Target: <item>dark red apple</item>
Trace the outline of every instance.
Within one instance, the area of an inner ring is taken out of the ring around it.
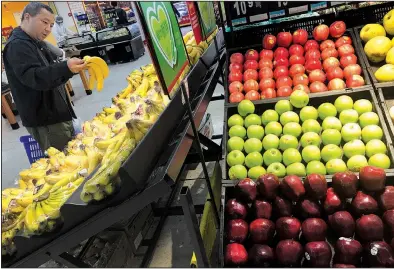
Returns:
[[[326,59],[323,62],[323,68],[327,73],[330,68],[340,67],[340,63],[338,59],[333,57],[330,57]],[[342,69],[341,70],[342,72]]]
[[[353,237],[355,230],[355,222],[352,216],[349,212],[345,211],[338,211],[333,214],[328,216],[329,225],[338,237]]]
[[[278,79],[280,77],[285,76],[289,76],[289,71],[287,67],[285,66],[277,66],[279,67],[275,68],[274,72],[273,72],[275,80],[276,79]]]
[[[388,210],[384,213],[382,218],[385,225],[387,231],[389,235],[390,236],[394,238],[394,210],[392,209],[390,210]]]
[[[344,68],[349,65],[352,64],[357,64],[357,56],[353,54],[349,54],[351,55],[347,55],[340,58],[340,63],[342,68]]]
[[[256,199],[257,192],[256,188],[256,184],[253,180],[249,178],[244,178],[246,179],[241,180],[235,187],[236,196],[242,201],[244,201],[248,203],[251,202]]]
[[[326,237],[327,229],[327,225],[323,219],[319,218],[307,218],[302,224],[301,228],[303,237],[309,242],[318,241],[324,241]]]
[[[260,59],[268,59],[272,61],[273,59],[273,51],[271,50],[263,49],[262,51],[261,49],[260,56],[259,54]]]
[[[240,53],[233,53],[230,57],[230,63],[234,63],[243,64],[244,60],[244,56]]]
[[[270,219],[271,217],[272,211],[272,207],[271,203],[265,200],[262,200],[258,199],[253,202],[252,208],[254,212],[254,216],[257,218],[261,218]]]
[[[280,240],[289,239],[293,239],[298,240],[300,232],[301,232],[301,224],[299,220],[293,217],[280,217],[276,222],[276,231],[280,239]]]
[[[281,58],[279,57],[288,58],[289,56],[289,52],[286,48],[282,47],[278,47],[274,52],[274,58]]]
[[[327,86],[323,83],[319,81],[314,81],[316,82],[311,83],[309,87],[311,92],[311,93],[315,93],[328,91],[328,90]]]
[[[344,76],[343,73],[342,69],[339,67],[333,67],[329,68],[326,72],[327,78],[328,80],[332,80],[336,78],[343,79]]]
[[[359,238],[363,241],[369,242],[372,241],[378,241],[383,239],[383,233],[384,229],[382,220],[376,215],[372,214],[368,214],[370,215],[364,215],[357,220],[356,223],[356,233]]]
[[[386,174],[384,169],[372,166],[366,166],[362,168],[361,167],[359,174],[360,184],[363,189],[370,192],[377,192],[382,191],[385,189],[386,179]]]
[[[270,88],[274,89],[275,87],[275,81],[271,78],[264,78],[266,79],[261,79],[259,83],[259,88],[262,92],[263,91],[266,89]]]
[[[248,255],[249,257],[249,262],[254,266],[259,267],[263,267],[268,268],[274,265],[275,261],[275,254],[273,249],[267,245],[255,244],[250,248]]]
[[[394,266],[394,253],[390,246],[385,242],[383,241],[377,241],[373,242],[368,242],[364,248],[363,262],[365,262],[369,266],[373,268],[380,267],[393,268]]]
[[[303,46],[302,46],[298,44],[294,44],[290,46],[289,51],[289,53],[292,57],[292,55],[296,55],[303,56],[304,54],[304,50]]]
[[[346,36],[343,36],[338,39],[337,39],[335,43],[335,47],[338,48],[346,44],[352,45],[352,41],[350,37]]]
[[[265,67],[261,69],[260,68],[258,75],[259,75],[259,79],[261,80],[267,78],[273,78],[273,73],[272,69],[268,68],[269,67]]]
[[[273,63],[273,67],[275,68],[279,66],[284,66],[288,67],[289,66],[289,62],[288,58],[280,57],[278,57],[274,59]]]
[[[245,70],[250,69],[252,69],[257,70],[259,67],[259,63],[257,61],[253,60],[246,60],[244,64],[244,68]]]
[[[277,216],[282,217],[287,217],[292,216],[292,203],[288,200],[279,196],[276,196],[274,201],[273,202],[273,210]]]
[[[258,61],[259,59],[259,54],[256,50],[252,49],[249,49],[245,54],[245,60],[253,60]]]
[[[236,81],[242,82],[243,76],[241,72],[235,71],[234,72],[230,72],[229,77],[229,81],[230,83]]]
[[[283,240],[278,243],[275,250],[276,255],[278,263],[283,266],[288,267],[300,267],[300,263],[302,258],[303,247],[302,246],[299,242],[289,239],[287,240]]]
[[[235,71],[239,72],[243,72],[243,65],[238,63],[231,63],[229,67],[230,72],[235,72]]]
[[[289,73],[290,77],[294,77],[297,74],[305,74],[305,69],[303,65],[301,64],[295,64],[290,67]]]
[[[301,65],[305,64],[305,58],[301,55],[302,56],[298,55],[294,55],[290,56],[289,60],[289,64],[292,65],[301,64]]]
[[[334,262],[337,263],[355,265],[359,265],[362,255],[362,250],[363,252],[362,246],[359,241],[349,238],[342,237],[337,240],[337,241],[335,245],[335,251]]]
[[[326,25],[322,24],[320,25],[315,27],[312,34],[315,40],[318,41],[323,41],[327,39],[329,35],[329,27]]]
[[[353,199],[351,204],[353,212],[357,216],[365,215],[370,214],[376,214],[378,210],[378,204],[375,199],[371,196],[362,192],[363,191],[358,191],[356,196]]]
[[[394,209],[394,186],[386,186],[383,192],[384,193],[381,193],[378,199],[381,209],[385,211]]]
[[[290,46],[292,42],[292,34],[289,32],[279,32],[277,36],[277,43],[279,47],[286,47],[286,48]]]
[[[225,255],[225,262],[226,266],[236,266],[245,265],[248,261],[248,254],[245,248],[242,244],[235,243],[231,243],[226,246]]]
[[[308,32],[304,29],[297,29],[293,34],[293,43],[296,44],[304,45],[307,41],[308,39]]]
[[[242,202],[235,199],[231,199],[227,201],[225,211],[229,219],[245,219],[247,215],[248,209],[247,205]]]
[[[255,220],[251,222],[249,227],[250,237],[253,243],[261,244],[265,244],[271,242],[273,238],[275,231],[275,224],[270,220],[261,218]]]
[[[256,70],[252,69],[249,69],[245,71],[243,75],[243,79],[244,81],[251,80],[257,80],[258,78],[258,72]]]
[[[313,59],[308,61],[305,64],[306,71],[309,73],[314,70],[318,69],[322,69],[322,65],[320,60]]]
[[[327,183],[326,179],[324,175],[315,174],[311,174],[306,177],[304,181],[304,185],[306,192],[307,196],[316,200],[320,200],[322,199],[326,196],[327,188]]]
[[[295,86],[301,84],[305,85],[306,86],[310,85],[309,84],[309,80],[307,75],[305,74],[296,74],[295,76],[294,74],[293,81],[293,85]]]
[[[345,33],[346,29],[346,24],[342,21],[336,21],[330,25],[329,30],[331,37],[335,38],[339,38],[340,37]]]
[[[314,268],[329,267],[330,267],[330,263],[332,258],[332,253],[330,245],[327,242],[323,241],[318,241],[314,242],[310,242],[305,245],[305,254],[306,264]]]
[[[293,91],[292,87],[288,86],[280,86],[282,87],[278,88],[277,93],[277,97],[287,97],[291,95]]]
[[[356,268],[356,266],[348,264],[333,264],[332,268]]]
[[[345,67],[343,71],[344,71],[344,75],[345,79],[347,79],[353,75],[361,75],[362,69],[361,71],[361,67],[357,64],[351,64],[346,67]]]
[[[274,35],[268,34],[264,36],[262,44],[264,49],[271,50],[275,47],[276,43],[276,37]]]
[[[314,40],[309,40],[305,43],[304,48],[304,50],[307,51],[311,49],[319,49],[319,44]]]
[[[321,70],[317,69],[312,71],[309,73],[309,82],[312,83],[318,81],[324,83],[326,80],[326,74]]]
[[[273,174],[269,173],[268,174],[262,175],[258,178],[256,182],[257,186],[257,190],[260,195],[266,199],[271,200],[272,200],[276,197],[278,188],[279,188],[279,180],[277,176]]]
[[[229,242],[234,243],[243,243],[247,237],[248,235],[248,224],[245,220],[239,219],[235,219],[233,220],[229,220],[227,224],[226,235]]]
[[[259,68],[259,69],[263,69],[263,68],[267,67],[271,69],[273,68],[273,64],[271,60],[267,58],[262,58],[259,62],[258,64]]]
[[[320,45],[320,51],[323,51],[328,48],[334,48],[335,50],[335,43],[331,40],[327,40],[323,41]]]
[[[291,87],[293,83],[291,78],[287,76],[281,76],[283,77],[279,77],[276,81],[276,88],[278,89],[283,86],[287,86]]]
[[[339,211],[343,209],[344,204],[338,195],[338,194],[335,193],[333,188],[329,188],[327,189],[326,198],[324,202],[324,208],[327,214],[332,214],[337,211]]]
[[[332,57],[337,58],[338,56],[338,51],[334,48],[328,48],[324,50],[323,50],[321,54],[321,57],[323,61],[328,58]]]
[[[267,88],[261,91],[261,99],[268,99],[275,98],[276,96],[276,92],[274,88]]]
[[[360,87],[365,85],[365,83],[364,78],[359,75],[351,75],[350,77],[346,79],[346,86],[350,88]]]
[[[293,201],[297,201],[298,200],[303,196],[305,195],[305,189],[303,184],[301,180],[298,176],[294,175],[289,175],[284,178],[280,184],[281,190],[285,197]]]
[[[338,51],[339,57],[347,56],[348,55],[355,54],[355,51],[352,45],[348,44],[346,44],[342,45],[342,46],[338,48]]]
[[[317,218],[321,217],[322,213],[321,207],[319,203],[309,199],[303,199],[303,200],[297,203],[301,215],[304,219],[309,218]]]

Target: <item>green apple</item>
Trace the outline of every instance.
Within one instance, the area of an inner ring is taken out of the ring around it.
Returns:
[[[281,162],[282,160],[282,156],[281,152],[277,149],[270,149],[266,151],[263,156],[264,162],[265,165],[268,166],[273,163],[276,162]]]
[[[261,119],[262,117],[262,123],[265,127],[269,122],[278,122],[279,119],[279,115],[278,114],[275,110],[269,109],[263,113]]]
[[[331,116],[335,117],[337,114],[337,110],[333,104],[329,103],[322,103],[318,108],[318,114],[320,119],[323,120],[327,117]]]
[[[365,145],[364,144],[361,140],[357,139],[355,139],[348,142],[343,146],[343,150],[346,157],[349,158],[355,155],[365,155],[366,149]]]
[[[368,166],[368,162],[365,156],[363,155],[354,155],[348,159],[347,164],[348,169],[353,172],[359,172],[362,167]]]
[[[330,116],[324,119],[322,125],[323,130],[331,129],[335,129],[339,131],[341,131],[342,125],[341,121],[338,118]]]
[[[289,175],[295,175],[301,177],[307,176],[306,175],[306,170],[305,165],[299,162],[298,163],[294,163],[287,166],[286,170],[286,174]]]
[[[264,137],[264,128],[262,126],[258,125],[250,125],[247,130],[247,134],[248,138],[256,138],[260,140]]]
[[[340,145],[342,137],[340,131],[335,129],[327,129],[323,131],[321,136],[323,144],[326,145],[331,144]]]
[[[356,123],[346,123],[342,128],[341,133],[342,137],[345,142],[348,142],[355,139],[359,139],[361,135],[361,130],[360,126]]]
[[[290,122],[294,122],[299,123],[299,118],[298,114],[292,111],[286,111],[288,112],[284,112],[280,117],[280,122],[283,126],[284,125]]]
[[[318,111],[312,106],[306,106],[301,109],[300,114],[301,121],[303,121],[303,122],[309,119],[312,119],[317,120],[318,116]]]
[[[246,140],[244,144],[244,149],[247,154],[254,152],[261,152],[262,150],[262,144],[260,140],[256,138],[250,138]]]
[[[357,123],[359,118],[359,115],[357,111],[353,109],[348,109],[344,110],[340,113],[339,118],[341,122],[343,125],[347,123]]]
[[[374,112],[364,112],[359,118],[359,123],[362,129],[363,127],[370,125],[378,125],[379,123],[379,119],[378,115]]]
[[[243,153],[239,150],[234,150],[227,154],[227,163],[230,167],[236,165],[243,165],[245,160],[245,157]]]
[[[306,106],[309,102],[309,96],[305,91],[301,90],[297,90],[293,92],[292,93],[290,96],[290,101],[293,106],[297,108],[302,108]]]
[[[362,140],[366,143],[373,139],[377,139],[381,140],[383,136],[383,132],[382,128],[377,125],[368,125],[362,129],[361,136],[362,136]]]
[[[284,178],[282,177],[286,176],[286,170],[285,166],[281,163],[279,162],[275,162],[277,163],[273,163],[267,167],[267,173],[270,173],[275,175],[279,178]]]
[[[231,167],[230,166],[229,172],[229,176],[230,180],[241,180],[247,177],[247,169],[242,165],[236,165]]]
[[[302,157],[305,162],[308,163],[313,160],[320,161],[321,157],[320,148],[314,145],[309,145],[304,148],[303,149],[301,155],[302,153]]]
[[[368,112],[372,112],[373,108],[372,104],[369,100],[365,99],[361,99],[354,102],[353,108],[357,111],[359,115],[363,115],[361,114]]]
[[[235,114],[231,116],[228,120],[228,127],[232,128],[230,127],[237,125],[243,126],[244,125],[244,121],[242,117],[238,114]]]
[[[283,151],[290,148],[297,148],[298,146],[298,142],[297,138],[291,135],[284,135],[280,137],[279,149]]]
[[[234,150],[238,150],[242,151],[244,147],[244,140],[242,138],[238,137],[232,137],[228,140],[227,145],[229,153],[230,152]]]
[[[302,132],[302,128],[299,123],[294,122],[290,122],[286,124],[285,124],[283,128],[283,134],[286,135],[291,135],[297,137],[299,137],[300,136]]]
[[[248,177],[254,180],[256,180],[262,175],[266,174],[266,169],[261,166],[257,166],[250,168],[248,172]]]
[[[247,128],[252,125],[261,125],[261,117],[256,114],[251,114],[247,116],[246,117],[244,121],[244,125],[246,129]]]
[[[347,167],[345,163],[342,159],[332,159],[326,163],[326,169],[328,174],[332,175],[338,172],[345,172],[347,169]]]
[[[372,166],[378,167],[384,169],[389,169],[391,164],[390,158],[385,154],[379,153],[370,157],[368,161],[368,164]]]
[[[273,134],[277,136],[280,136],[282,132],[282,125],[278,122],[271,122],[267,124],[265,128],[265,133],[268,134]]]
[[[239,137],[243,139],[246,137],[246,130],[243,126],[237,125],[233,126],[232,126],[229,131],[229,137]]]
[[[387,150],[387,148],[385,144],[380,140],[376,139],[373,139],[366,143],[366,156],[369,157],[379,153],[386,154]]]
[[[307,147],[305,146],[311,145],[320,146],[321,142],[322,142],[320,137],[319,134],[312,132],[308,132],[304,134],[303,134],[300,140],[302,148],[303,147]]]
[[[344,110],[348,109],[352,109],[353,107],[353,101],[351,97],[345,95],[341,95],[335,100],[334,105],[339,113],[343,111]]]
[[[265,150],[273,149],[273,148],[277,149],[279,146],[280,139],[275,135],[271,134],[267,134],[263,139],[262,144]]]
[[[255,110],[255,107],[253,103],[249,100],[243,99],[238,105],[237,109],[239,114],[243,117],[245,117],[250,114],[253,114]]]
[[[281,115],[286,112],[291,111],[293,110],[293,106],[291,104],[289,100],[279,100],[275,105],[275,111],[280,115]]]
[[[250,152],[245,158],[245,165],[249,168],[251,168],[257,166],[261,166],[263,163],[263,157],[260,152]]]
[[[324,164],[322,162],[318,161],[312,161],[307,164],[306,171],[307,175],[314,174],[326,175],[326,168]]]
[[[321,128],[320,124],[317,120],[311,119],[307,119],[309,120],[304,121],[302,125],[302,129],[303,133],[312,132],[319,133],[321,132]]]
[[[332,159],[338,159],[342,158],[343,153],[341,148],[336,145],[332,144],[330,144],[325,146],[324,146],[322,150],[321,151],[321,157],[325,163]]]
[[[301,162],[302,160],[301,154],[300,153],[297,149],[293,148],[287,148],[283,153],[283,163],[287,166],[288,166],[294,163]]]

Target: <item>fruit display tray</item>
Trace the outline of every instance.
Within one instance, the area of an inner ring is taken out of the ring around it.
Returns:
[[[390,116],[389,111],[389,110],[393,105],[394,107],[394,82],[390,82],[387,86],[382,86],[376,87],[377,91],[377,94],[379,101],[388,129],[389,133],[391,136],[392,141],[394,141],[394,125],[393,121]]]
[[[262,45],[254,45],[252,46],[235,48],[227,50],[227,56],[225,70],[225,82],[224,86],[225,106],[237,106],[238,103],[229,103],[229,86],[230,84],[228,80],[229,73],[230,57],[232,53],[241,52],[239,53],[245,54],[248,49],[256,49],[259,53],[262,49]],[[344,90],[355,89],[363,89],[371,85],[371,81],[368,74],[364,60],[360,53],[360,51],[356,49],[355,42],[356,44],[356,39],[352,29],[347,29],[343,36],[348,36],[352,39],[353,45],[355,49],[355,54],[358,59],[358,64],[361,66],[362,72],[361,76],[365,79],[365,85],[360,87],[352,88],[347,88]],[[269,103],[276,102],[282,99],[288,99],[288,97],[278,97],[274,98],[260,100],[252,101],[255,104]],[[310,98],[315,98],[313,97],[324,95],[331,92],[339,95],[343,94],[343,90],[339,90],[335,91],[331,91],[319,93],[309,93]],[[312,39],[312,36],[309,36],[308,40]]]
[[[390,172],[394,172],[394,149],[393,145],[392,140],[389,133],[390,132],[385,122],[385,120],[377,98],[371,86],[366,89],[352,90],[348,90],[344,92],[340,92],[344,95],[348,95],[355,101],[361,99],[366,99],[371,101],[373,106],[373,111],[377,113],[379,117],[380,121],[380,125],[383,131],[383,136],[382,140],[387,146],[388,151],[387,154],[391,161],[391,168],[385,171]],[[230,117],[235,114],[238,114],[237,106],[229,106],[225,108],[223,133],[224,137],[223,144],[223,148],[225,159],[228,153],[227,148],[227,142],[229,138],[228,133],[228,127],[227,122]],[[321,95],[311,98],[308,105],[313,106],[316,108],[321,104],[326,102],[330,103],[334,103],[336,98],[340,95],[334,92],[328,92]],[[269,102],[271,103],[255,104],[255,113],[261,116],[263,112],[268,109],[274,109],[275,103]],[[224,163],[224,171],[226,171],[226,180],[223,181],[223,184],[229,183],[233,180],[228,179],[228,172],[229,168],[226,161]],[[331,175],[326,175],[327,181],[331,181]],[[293,110],[298,114],[299,109]],[[346,163],[348,159],[344,158],[343,159]],[[320,125],[322,120],[318,119]],[[342,142],[340,146],[343,146],[343,142]]]
[[[221,197],[220,215],[219,246],[219,265],[221,268],[225,268],[224,260],[225,254],[225,247],[227,242],[225,232],[227,220],[228,220],[225,211],[226,202],[230,199],[235,198],[235,186],[239,181],[233,181],[227,184],[222,184]],[[391,173],[386,173],[386,185],[394,185],[394,172],[389,172]],[[327,240],[333,251],[333,245],[335,238],[329,234],[328,235]],[[331,187],[331,183],[328,181],[328,187]],[[248,265],[244,267],[249,267]],[[334,251],[331,252],[334,253]]]
[[[386,63],[387,62],[383,61],[379,63],[374,63],[369,60],[364,51],[364,44],[360,37],[360,32],[364,25],[363,26],[359,26],[352,29],[353,30],[353,34],[355,37],[355,48],[358,56],[359,54],[363,59],[363,61],[371,79],[375,87],[382,87],[391,85],[394,82],[385,82],[379,83],[374,74],[378,69]],[[394,37],[393,36],[387,35],[387,36],[390,40]],[[388,12],[391,8],[387,11]]]

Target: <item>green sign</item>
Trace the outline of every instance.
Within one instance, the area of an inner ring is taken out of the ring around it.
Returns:
[[[177,19],[171,5],[171,2],[145,2],[141,1],[139,4],[146,22],[147,28],[152,41],[153,48],[157,58],[159,66],[165,82],[167,90],[170,93],[185,68],[188,64],[187,57]]]
[[[215,16],[213,2],[198,2],[198,6],[202,21],[203,32],[205,36],[204,40],[208,38],[216,28],[216,18]]]

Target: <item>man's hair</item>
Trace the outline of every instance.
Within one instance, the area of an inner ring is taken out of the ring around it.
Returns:
[[[116,7],[117,5],[117,1],[111,1],[111,5],[112,7]]]
[[[25,20],[24,19],[25,14],[29,14],[33,17],[40,13],[41,9],[45,9],[51,13],[54,14],[53,10],[48,5],[38,2],[30,2],[24,9],[22,13],[22,16],[21,21]]]

